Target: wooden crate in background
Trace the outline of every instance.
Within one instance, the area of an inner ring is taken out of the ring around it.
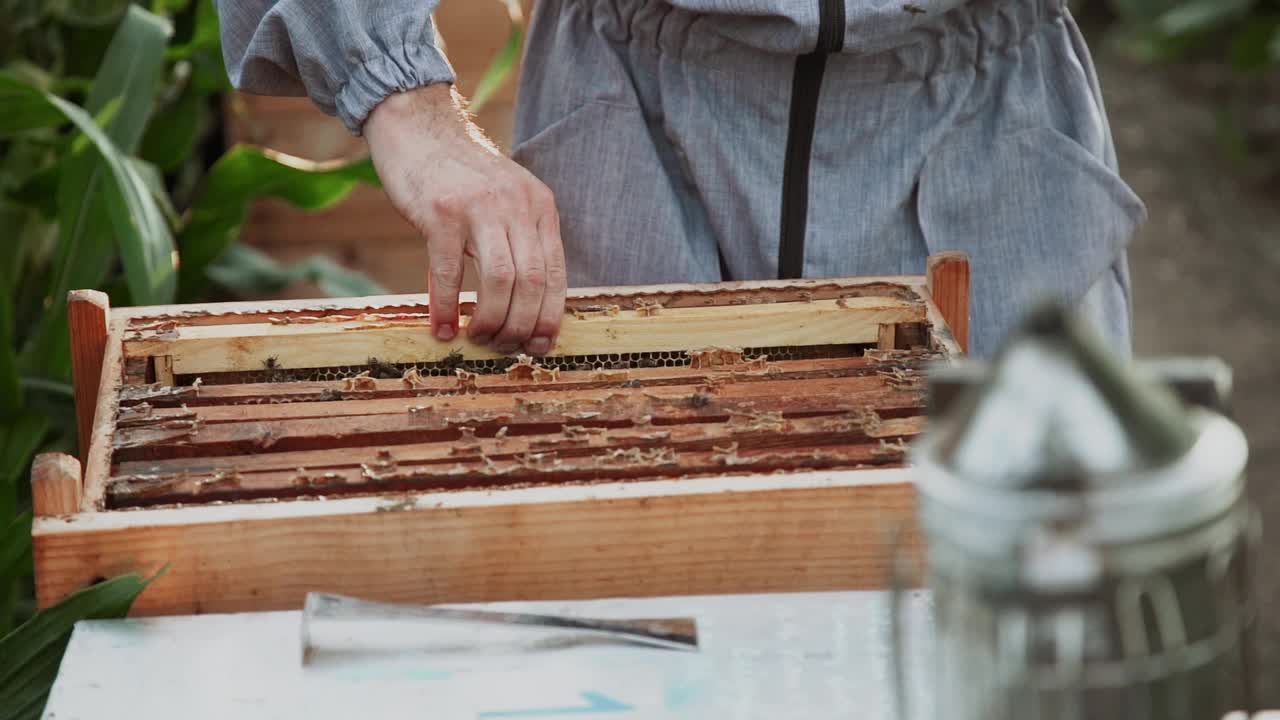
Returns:
[[[424,241],[397,213],[381,190],[361,186],[343,203],[325,212],[304,213],[279,200],[263,200],[255,205],[244,228],[244,241],[282,261],[291,262],[316,254],[326,254],[343,265],[364,272],[392,292],[419,292],[426,288],[427,253]],[[235,94],[228,98],[225,112],[228,143],[250,142],[303,158],[322,161],[367,154],[364,139],[352,136],[338,119],[320,113],[307,98],[277,98]],[[469,95],[507,38],[509,27],[505,10],[499,2],[448,0],[441,3],[435,17],[448,46],[448,53],[458,75],[460,90]],[[510,81],[497,93],[478,116],[479,123],[501,147],[509,152],[518,67]],[[320,295],[318,287],[303,284],[288,288],[283,297],[310,297]],[[474,288],[470,270],[466,285]]]

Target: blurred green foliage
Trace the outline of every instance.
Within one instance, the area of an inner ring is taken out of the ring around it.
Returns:
[[[306,211],[332,207],[359,184],[379,182],[369,158],[320,164],[247,145],[222,149],[218,131],[222,95],[228,91],[213,0],[0,0],[0,225],[6,238],[0,248],[0,720],[39,717],[74,623],[81,618],[122,616],[148,582],[130,574],[98,583],[37,614],[33,607],[29,467],[36,452],[47,450],[78,451],[65,301],[68,290],[94,287],[108,292],[113,306],[199,301],[215,290],[221,295],[262,295],[304,279],[335,295],[380,294],[382,289],[362,275],[318,256],[287,267],[237,242],[250,206],[259,197],[274,196]],[[515,0],[504,0],[512,19],[509,41],[483,79],[480,103],[507,78],[519,51],[523,26]]]
[[[1113,41],[1122,43],[1126,50],[1144,60],[1159,61],[1182,59],[1196,52],[1213,53],[1241,72],[1265,72],[1280,69],[1280,3],[1275,0],[1105,0],[1121,21]]]
[[[1208,94],[1202,94],[1216,115],[1217,144],[1224,157],[1242,174],[1261,181],[1280,179],[1280,65],[1280,0],[1089,0],[1088,11],[1103,2],[1113,21],[1106,35],[1106,43],[1126,56],[1143,62],[1164,64],[1187,63],[1211,66],[1228,72],[1213,74],[1220,79]]]
[[[115,306],[197,300],[213,283],[234,294],[268,292],[293,279],[308,278],[338,294],[375,294],[382,290],[362,276],[315,258],[289,269],[266,257],[232,251],[252,200],[270,194],[309,210],[332,206],[358,183],[378,180],[368,160],[320,165],[241,145],[222,154],[215,135],[219,95],[227,90],[212,0],[158,0],[145,7],[120,0],[0,0],[0,224],[5,238],[0,249],[0,719],[38,717],[75,620],[121,615],[146,584],[130,575],[96,585],[33,617],[29,468],[38,450],[77,451],[65,300],[68,290],[104,288]]]

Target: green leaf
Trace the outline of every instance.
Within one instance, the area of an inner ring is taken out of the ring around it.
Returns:
[[[20,674],[12,678],[12,686],[17,690],[12,696],[5,698],[7,706],[0,709],[0,720],[17,720],[29,718],[39,718],[47,702],[48,696],[54,682],[42,680],[51,676],[56,679],[62,657],[65,652],[65,646],[51,645],[43,650],[23,667]]]
[[[65,295],[72,289],[97,287],[105,278],[117,249],[124,265],[132,299],[140,303],[164,303],[172,300],[175,283],[173,240],[167,222],[141,177],[124,157],[140,140],[155,96],[169,30],[168,23],[135,6],[128,9],[118,27],[91,88],[85,110],[0,73],[0,98],[6,94],[38,98],[63,113],[87,138],[95,152],[84,151],[66,158],[58,187],[59,237],[45,302],[48,309],[24,360],[24,367],[58,379],[70,374],[65,324]],[[115,105],[105,132],[88,114],[99,113]]]
[[[56,677],[59,663],[76,622],[85,619],[124,617],[135,599],[154,578],[145,581],[134,573],[111,579],[74,593],[55,606],[39,612],[30,620],[0,639],[0,708],[18,708],[27,706],[32,699],[46,696]]]
[[[3,585],[5,580],[30,571],[31,549],[31,533],[32,517],[31,512],[27,511],[15,516],[4,529],[0,530],[0,585]]]
[[[1156,19],[1155,25],[1158,31],[1169,36],[1177,36],[1189,34],[1202,33],[1222,27],[1244,16],[1255,4],[1256,0],[1188,0],[1165,12]]]
[[[220,38],[219,19],[213,0],[197,0],[197,9],[194,29],[191,40],[185,44],[172,46],[167,52],[168,58],[174,60],[190,58],[193,54],[201,51],[220,48]]]
[[[169,105],[161,108],[149,125],[142,141],[139,153],[143,158],[165,172],[172,172],[190,158],[205,128],[208,111],[206,101],[207,95],[187,79],[180,95]]]
[[[4,65],[3,69],[29,84],[41,90],[55,92],[54,87],[57,83],[62,82],[64,78],[57,76],[48,69],[23,58],[19,58]]]
[[[207,268],[234,244],[253,200],[264,196],[280,197],[302,210],[320,210],[330,207],[344,198],[360,181],[377,185],[376,173],[369,159],[331,163],[318,163],[247,145],[237,145],[222,156],[210,170],[190,211],[188,223],[180,232],[178,237],[182,258],[180,285],[184,302],[194,298],[204,285]]]
[[[151,8],[154,13],[170,16],[178,14],[186,10],[190,6],[191,0],[152,0],[152,4]]]
[[[15,416],[22,404],[22,395],[19,382],[20,374],[16,354],[15,311],[13,305],[13,290],[0,280],[0,419],[11,418]],[[0,486],[1,493],[4,486]]]
[[[1273,48],[1273,43],[1280,41],[1280,16],[1254,18],[1243,26],[1232,38],[1231,45],[1232,64],[1238,69],[1246,72],[1262,70],[1276,61],[1280,56],[1273,56],[1273,52],[1280,49],[1280,44]]]
[[[65,123],[64,117],[56,108],[49,105],[40,91],[10,73],[4,73],[13,82],[0,85],[0,107],[5,108],[0,114],[0,138],[8,137],[22,131],[40,128],[57,127]]]
[[[177,211],[170,198],[160,169],[145,160],[135,157],[129,157],[128,161],[148,192],[171,226],[177,226],[180,221]]]
[[[326,295],[337,297],[363,296],[385,294],[385,290],[361,273],[344,268],[327,257],[314,256],[287,267],[259,251],[244,245],[233,245],[208,270],[209,277],[223,287],[241,296],[253,297],[278,291],[298,282],[306,281],[315,282]]]
[[[5,508],[5,502],[12,502],[15,483],[25,478],[25,474],[33,456],[50,431],[50,419],[42,415],[31,413],[24,413],[11,422],[0,425],[0,509]],[[1,516],[8,517],[13,513],[11,507],[4,510]]]
[[[92,28],[109,25],[117,21],[126,10],[130,0],[56,0],[50,4],[50,14],[63,22],[74,26]]]
[[[47,695],[35,699],[29,705],[17,707],[13,716],[13,720],[41,720],[44,708],[47,703]]]
[[[57,213],[56,196],[59,175],[61,170],[60,166],[54,164],[33,173],[20,185],[12,190],[7,196],[13,201],[38,210],[46,217],[55,217]]]
[[[493,94],[507,82],[515,65],[519,61],[523,40],[524,25],[522,9],[519,0],[498,0],[506,6],[510,20],[510,29],[506,43],[491,63],[479,82],[470,100],[470,111],[478,114],[491,98]]]
[[[37,238],[36,229],[28,225],[34,225],[37,219],[33,211],[16,203],[9,202],[7,198],[0,196],[0,227],[11,233],[12,243],[10,252],[0,253],[0,292],[9,295],[17,292],[17,284],[26,268],[28,257]]]
[[[135,303],[154,304],[173,300],[173,241],[159,209],[152,203],[144,180],[121,158],[102,153],[102,158],[87,156],[67,168],[60,191],[62,220],[71,226],[64,230],[59,255],[62,267],[81,264],[86,246],[105,246],[97,255],[109,254],[110,234],[116,234],[116,243]],[[164,62],[162,57],[172,29],[167,21],[136,6],[130,7],[119,25],[91,87],[84,109],[96,114],[119,97],[120,106],[105,129],[107,136],[123,156],[133,152],[142,138],[151,113]],[[53,297],[60,301],[70,289],[96,286],[102,280],[89,284],[67,282],[74,271],[64,270],[61,281],[54,289]],[[85,221],[96,216],[93,205],[106,205],[111,226],[88,226]],[[104,177],[104,161],[117,181],[113,189]]]

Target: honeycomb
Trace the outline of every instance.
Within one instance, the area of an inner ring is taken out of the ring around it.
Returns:
[[[293,369],[264,366],[263,370],[207,374],[199,376],[203,384],[239,384],[302,381],[338,381],[367,371],[374,378],[399,379],[409,369],[416,368],[423,377],[453,376],[458,369],[484,375],[504,373],[515,361],[514,356],[496,359],[443,361],[422,363],[383,363],[372,357],[364,365]],[[691,359],[686,351],[658,351],[637,353],[611,353],[537,358],[537,363],[544,368],[566,371],[583,371],[688,367]],[[749,358],[764,355],[774,361],[861,356],[863,347],[859,345],[816,345],[812,346],[785,346],[745,348],[742,356]],[[196,375],[180,375],[175,379],[179,385],[189,385],[196,379]]]

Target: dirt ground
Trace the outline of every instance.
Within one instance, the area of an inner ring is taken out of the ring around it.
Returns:
[[[1280,378],[1280,189],[1249,179],[1228,161],[1216,140],[1217,117],[1223,73],[1210,67],[1149,68],[1127,62],[1112,51],[1096,49],[1099,70],[1118,147],[1122,174],[1147,204],[1151,218],[1131,248],[1135,301],[1135,346],[1139,355],[1189,354],[1222,356],[1235,370],[1234,411],[1250,439],[1249,493],[1263,515],[1264,537],[1255,569],[1261,621],[1256,640],[1261,661],[1258,674],[1266,705],[1280,708],[1280,572],[1276,572],[1280,522]]]

